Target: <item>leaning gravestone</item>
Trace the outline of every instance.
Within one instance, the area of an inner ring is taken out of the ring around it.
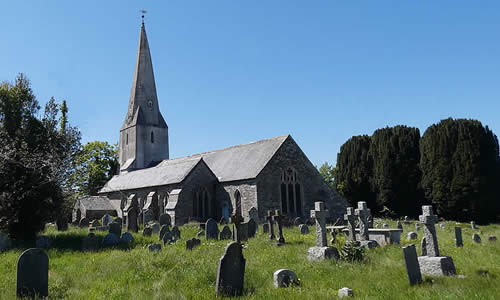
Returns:
[[[299,230],[302,235],[309,234],[309,230],[307,225],[306,224],[303,224],[299,225]]]
[[[456,247],[463,247],[463,245],[462,232],[461,227],[455,227],[455,239]]]
[[[112,224],[113,220],[112,217],[108,214],[106,214],[101,218],[102,226],[108,226],[111,222]]]
[[[116,235],[113,233],[108,233],[103,239],[101,243],[103,247],[104,246],[115,246],[119,244],[120,242],[120,238]]]
[[[232,233],[228,225],[225,225],[220,233],[219,238],[219,240],[230,240],[232,237]]]
[[[480,234],[474,233],[472,237],[472,241],[476,243],[481,243],[481,239],[479,235]]]
[[[159,240],[162,240],[164,235],[165,235],[166,232],[170,231],[169,225],[167,224],[163,225],[162,225],[160,230],[159,233]]]
[[[79,227],[83,228],[84,227],[88,227],[89,225],[89,221],[88,219],[84,217],[84,218],[81,219],[79,223]]]
[[[109,233],[113,233],[114,234],[118,237],[121,236],[121,226],[120,224],[116,222],[113,222],[109,224]]]
[[[88,236],[83,238],[82,241],[82,251],[94,251],[98,250],[99,246],[99,241],[97,237],[96,237],[94,233],[89,233]]]
[[[18,260],[17,267],[17,282],[16,293],[17,297],[27,297],[29,298],[48,297],[48,277],[49,259],[46,253],[42,249],[36,248],[31,248],[22,253]]]
[[[280,288],[285,288],[293,285],[297,285],[298,281],[296,275],[293,271],[286,269],[280,269],[276,271],[275,271],[273,275],[274,286],[277,288],[282,287]]]
[[[169,214],[162,214],[159,219],[160,225],[160,226],[165,225],[167,225],[171,226],[171,218]]]
[[[222,296],[233,297],[242,295],[244,286],[244,278],[246,261],[243,256],[241,243],[235,242],[230,242],[227,246],[222,257],[220,258],[217,272],[216,287],[216,296]]]
[[[438,218],[433,213],[432,206],[422,206],[422,215],[419,216],[419,220],[424,226],[424,239],[422,242],[422,252],[428,256],[421,256],[417,258],[421,269],[421,273],[425,275],[433,275],[437,276],[450,275],[456,275],[456,271],[452,257],[446,256],[440,256],[439,251],[435,226]]]
[[[416,249],[414,243],[406,247],[402,247],[403,251],[403,255],[406,269],[408,278],[410,285],[418,284],[422,282],[422,277],[417,255]]]
[[[247,223],[248,223],[248,237],[251,238],[255,237],[256,233],[258,229],[258,227],[256,221],[254,219],[250,219]]]
[[[217,223],[214,219],[210,218],[206,221],[205,227],[206,229],[206,238],[207,240],[212,239],[218,240],[219,231]]]
[[[178,227],[179,226],[173,226],[172,231],[171,229],[173,239],[174,241],[182,239],[181,238],[181,233]]]

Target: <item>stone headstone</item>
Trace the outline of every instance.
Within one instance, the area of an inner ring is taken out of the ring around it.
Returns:
[[[255,237],[256,233],[257,233],[258,227],[256,221],[254,219],[250,219],[247,223],[248,223],[248,237],[251,238]]]
[[[489,236],[488,239],[488,241],[493,242],[497,241],[497,237],[495,236]]]
[[[462,232],[461,227],[455,227],[455,239],[456,247],[463,247],[463,245]]]
[[[326,230],[326,216],[328,215],[328,211],[324,209],[324,202],[315,202],[315,210],[311,210],[310,213],[311,217],[315,219],[316,221],[316,243],[317,247],[326,247],[328,243],[327,239]]]
[[[127,244],[132,244],[134,242],[134,238],[131,233],[127,232],[124,232],[121,237],[121,239],[120,239],[122,243]]]
[[[163,225],[162,224],[159,234],[159,240],[162,240],[165,233],[169,231],[170,231],[169,225],[167,224]]]
[[[268,233],[269,231],[269,225],[268,223],[264,223],[262,226],[262,229],[263,233]]]
[[[95,219],[97,220],[93,220],[91,223],[91,227],[95,228],[101,226],[100,222],[98,221],[100,220]]]
[[[220,233],[219,240],[228,240],[232,239],[232,233],[228,225],[225,225]]]
[[[356,239],[355,228],[355,221],[356,217],[354,213],[354,208],[352,207],[347,207],[347,211],[345,215],[344,216],[344,220],[348,221],[347,222],[348,236],[348,240],[353,241],[357,240]]]
[[[406,224],[410,224],[410,221],[408,216],[405,216],[404,219],[403,223]]]
[[[147,246],[149,247],[148,248],[149,252],[160,252],[162,248],[161,244],[151,244]]]
[[[277,241],[278,245],[281,245],[285,243],[285,240],[283,234],[283,222],[286,217],[280,214],[280,210],[275,210],[275,212],[274,216],[272,216],[273,221],[276,223],[278,231]]]
[[[143,236],[151,236],[152,234],[152,228],[150,227],[145,227],[143,230]]]
[[[274,286],[277,288],[285,288],[293,285],[297,285],[298,281],[296,275],[293,271],[286,269],[280,269],[276,271],[275,271],[273,275]]]
[[[173,240],[174,238],[174,241],[180,240],[181,238],[181,233],[178,227],[179,226],[173,226],[172,231],[171,229]]]
[[[303,224],[299,225],[299,230],[301,234],[306,235],[304,234],[309,234],[309,230],[307,225],[306,224]]]
[[[68,230],[68,219],[66,217],[62,216],[56,220],[56,229],[59,231],[64,231]]]
[[[248,237],[249,229],[249,223],[247,222],[243,222],[245,223],[241,223],[239,227],[239,230],[235,231],[233,231],[233,236],[236,232],[238,235],[237,240],[242,241],[248,241],[249,235]],[[233,237],[233,240],[236,240],[236,237]]]
[[[474,229],[478,229],[477,228],[475,221],[471,221],[470,223],[471,225],[471,229],[476,230]]]
[[[212,239],[218,240],[219,231],[217,223],[214,219],[211,218],[207,220],[205,224],[206,231],[205,235],[207,240]]]
[[[152,233],[153,234],[159,234],[160,230],[161,229],[159,224],[157,223],[155,223],[151,225]]]
[[[143,213],[143,224],[146,225],[150,223],[151,222],[155,221],[154,217],[154,213],[152,209],[153,208],[146,210]]]
[[[403,230],[403,228],[402,224],[400,220],[398,220],[397,223],[397,228]]]
[[[94,233],[89,233],[88,236],[83,238],[82,241],[82,251],[94,251],[98,250],[99,246],[99,241],[97,237],[96,237]]]
[[[440,276],[445,276],[456,275],[456,271],[452,257],[446,256],[435,257],[423,256],[419,256],[418,260],[421,271],[421,273],[425,275]]]
[[[407,237],[408,241],[417,240],[418,236],[416,232],[409,232],[407,235]]]
[[[140,211],[139,210],[139,206],[138,199],[136,194],[132,194],[128,196],[126,204],[123,210],[126,217],[126,230],[129,232],[138,232],[138,219]]]
[[[186,241],[186,250],[191,250],[197,246],[199,246],[201,244],[201,240],[194,238],[191,239]]]
[[[84,218],[81,219],[79,223],[79,227],[81,228],[88,227],[89,225],[89,221],[88,219],[84,217]]]
[[[118,237],[121,236],[121,226],[120,224],[116,222],[113,222],[109,224],[109,233],[113,233],[114,234]]]
[[[36,248],[31,248],[22,253],[18,260],[17,267],[17,282],[16,293],[17,297],[27,297],[31,298],[40,297],[48,297],[48,279],[49,259],[46,253],[42,249]]]
[[[244,286],[244,278],[246,261],[243,256],[241,243],[235,242],[230,242],[227,246],[222,257],[220,258],[217,272],[216,287],[216,296],[222,296],[233,297],[242,295]]]
[[[165,225],[167,225],[171,226],[171,218],[169,214],[162,214],[159,219],[160,225],[160,226]]]
[[[120,242],[120,238],[116,235],[113,233],[108,233],[103,239],[101,243],[103,247],[104,246],[115,246],[119,244]]]
[[[416,251],[415,245],[412,244],[406,247],[402,247],[403,251],[403,256],[407,273],[408,278],[410,285],[418,284],[422,282],[422,277]]]
[[[112,224],[113,220],[112,218],[109,214],[105,214],[101,219],[102,225],[104,226],[108,226],[111,222]]]
[[[435,228],[435,225],[438,219],[436,215],[433,214],[432,206],[422,206],[423,213],[419,216],[419,220],[424,226],[424,235],[426,246],[426,250],[427,256],[434,257],[439,257],[439,250]]]
[[[46,236],[41,235],[43,236],[39,236],[36,241],[36,248],[46,249],[50,248],[50,247],[52,243],[51,239]]]
[[[164,246],[170,244],[174,243],[175,241],[173,237],[173,235],[171,231],[169,230],[165,232],[162,238],[163,244]]]
[[[269,231],[269,240],[273,240],[275,239],[274,228],[273,215],[274,217],[274,211],[270,210],[267,213],[266,220],[268,225]]]
[[[333,259],[337,260],[341,257],[338,251],[335,247],[310,247],[312,248],[308,248],[308,252],[307,259],[310,261],[318,261],[328,259]]]
[[[10,249],[11,245],[11,241],[7,234],[0,232],[0,252],[5,251],[9,249]]]
[[[298,225],[304,224],[304,220],[303,222],[302,218],[298,217],[296,217],[293,222],[293,224],[296,226],[300,226]],[[281,269],[284,270],[286,269]]]
[[[339,298],[348,297],[354,297],[353,290],[347,287],[345,287],[338,290],[338,296]]]
[[[481,239],[479,235],[480,234],[474,233],[472,237],[472,241],[476,243],[481,243]]]
[[[257,222],[259,221],[258,214],[258,210],[254,207],[253,207],[248,211],[249,219],[255,220],[253,221]]]
[[[359,236],[361,241],[368,241],[369,239],[369,230],[368,218],[371,214],[371,210],[367,208],[367,203],[363,201],[359,201],[361,202],[358,202],[358,208],[356,209],[354,214],[358,217],[360,232]]]

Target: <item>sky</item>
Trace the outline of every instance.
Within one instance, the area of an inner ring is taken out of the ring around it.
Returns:
[[[98,140],[116,143],[119,139],[119,130],[127,111],[137,51],[142,9],[146,10],[145,22],[153,63],[160,109],[169,126],[170,156],[175,158],[290,133],[314,165],[319,165],[326,161],[334,165],[341,145],[352,136],[364,134],[371,135],[374,130],[388,126],[403,125],[417,127],[423,135],[427,127],[449,117],[478,119],[498,136],[500,128],[500,1],[404,1],[266,0],[244,1],[219,0],[140,1],[1,1],[0,19],[0,81],[12,81],[21,71],[31,80],[34,93],[42,105],[52,96],[59,101],[67,99],[70,123],[80,128],[83,142]]]

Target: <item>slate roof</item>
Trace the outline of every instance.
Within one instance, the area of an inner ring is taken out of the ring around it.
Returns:
[[[268,163],[289,135],[283,135],[246,144],[238,145],[226,148],[179,158],[171,159],[163,161],[155,167],[133,171],[114,176],[101,190],[100,193],[164,185],[182,182],[184,179],[200,160],[203,160],[216,176],[220,182],[234,181],[255,178]]]
[[[111,203],[107,197],[97,196],[88,196],[90,197],[80,198],[76,204],[78,207],[78,204],[86,210],[89,211],[115,211],[115,209],[111,204]]]

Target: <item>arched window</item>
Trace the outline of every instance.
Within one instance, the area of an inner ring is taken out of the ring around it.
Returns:
[[[234,206],[235,208],[234,214],[237,215],[242,216],[242,210],[241,199],[241,195],[239,191],[240,190],[236,190],[234,194],[235,204]]]
[[[201,219],[206,219],[210,217],[211,212],[211,208],[212,202],[207,188],[203,187],[196,191],[193,196],[193,217],[195,217]]]
[[[298,178],[297,173],[295,169],[289,167],[282,171],[281,178],[280,190],[281,198],[281,206],[283,213],[292,216],[302,216],[302,202],[301,185]]]
[[[152,130],[151,135],[151,143],[154,143],[154,133]]]

